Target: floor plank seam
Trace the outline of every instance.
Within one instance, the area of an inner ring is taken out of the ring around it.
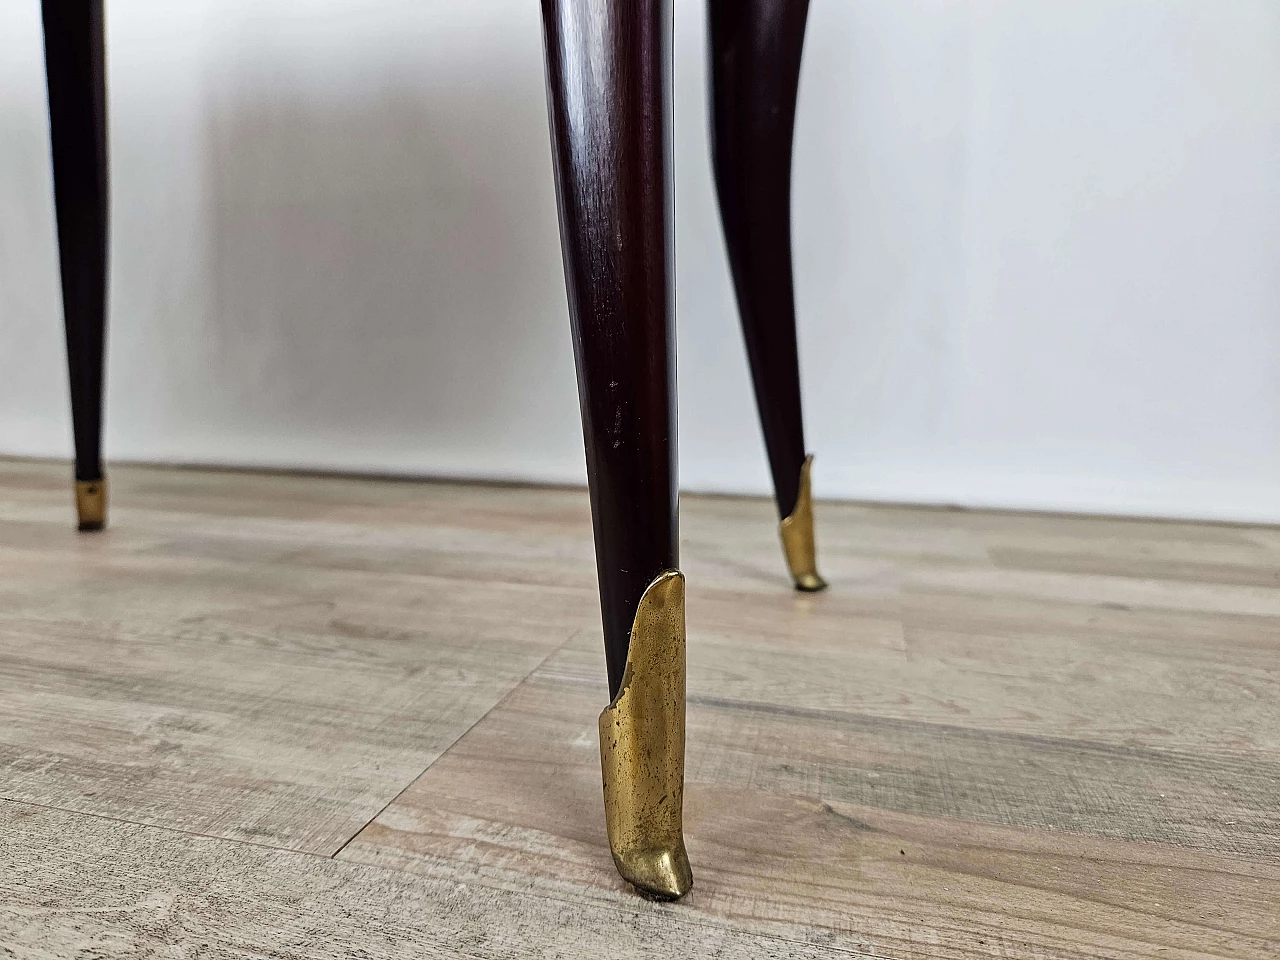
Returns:
[[[362,833],[424,776],[433,766],[443,758],[474,729],[507,701],[516,691],[533,677],[553,657],[578,637],[583,630],[579,629],[574,631],[560,644],[553,649],[524,675],[517,680],[507,691],[451,743],[427,764],[419,773],[415,775],[367,821],[341,844],[328,858],[335,859]]]
[[[297,854],[323,860],[330,859],[329,855],[291,847],[285,847],[258,841],[199,832],[156,823],[151,823],[66,807],[40,803],[4,796],[0,796],[0,803],[4,803],[95,819],[150,830],[156,830],[181,836],[243,845],[269,851]]]
[[[1203,765],[1225,760],[1271,765],[1272,761],[1243,753],[1231,753],[1220,750],[1214,753],[1201,753],[1179,748],[1109,742],[1105,740],[1001,730],[983,726],[969,726],[939,721],[889,716],[877,713],[785,705],[763,700],[695,694],[687,697],[688,705],[731,711],[770,715],[784,718],[831,723],[867,731],[885,730],[944,734],[954,738],[983,743],[1004,743],[1054,747],[1103,755],[1120,759],[1141,759],[1157,762],[1178,761]]]

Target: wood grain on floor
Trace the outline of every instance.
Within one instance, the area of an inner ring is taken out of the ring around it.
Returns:
[[[972,728],[783,707],[706,695],[704,665],[713,655],[705,646],[691,655],[686,829],[696,880],[684,910],[732,921],[810,925],[838,932],[873,954],[896,957],[973,956],[1099,957],[1264,955],[1280,936],[1280,869],[1274,816],[1277,782],[1241,766],[1225,786],[1206,777],[1205,760],[1040,736],[988,733]],[[563,896],[625,897],[625,888],[612,869],[603,830],[592,709],[597,699],[588,667],[603,668],[594,652],[577,640],[548,661],[454,746],[340,853],[341,858],[525,889],[532,875]],[[1234,805],[1214,806],[1238,787]]]
[[[317,857],[0,801],[0,833],[5,839],[5,870],[0,871],[0,956],[37,960],[194,957],[296,960],[463,958],[470,960],[585,960],[704,956],[735,960],[763,957],[796,960],[852,956],[848,951],[823,943],[806,943],[755,933],[730,924],[713,925],[673,909],[635,899],[611,904],[557,899],[448,880],[431,879]]]
[[[408,519],[387,530],[336,523],[329,517],[336,481],[297,482],[288,521],[226,516],[224,498],[235,499],[238,477],[173,474],[177,490],[198,478],[186,516],[171,515],[166,497],[157,513],[128,507],[160,479],[146,471],[120,471],[116,528],[91,538],[66,530],[64,498],[30,510],[39,521],[0,521],[0,797],[318,853],[332,853],[554,649],[598,617],[594,594],[588,586],[542,587],[406,573],[389,561],[378,571],[317,563],[318,544],[357,542],[372,552],[382,537],[412,543],[417,529]],[[31,469],[8,468],[5,490],[30,495]],[[259,508],[251,481],[243,498],[251,515]],[[443,537],[437,523],[425,525],[424,541]],[[412,501],[412,488],[402,484],[390,493]],[[310,519],[297,504],[311,503]]]
[[[586,499],[582,491],[117,468],[111,530],[88,538],[72,532],[66,474],[60,466],[0,461],[0,799],[0,948],[20,957],[201,955],[306,957],[495,956],[1280,957],[1280,535],[1274,528],[819,504],[820,551],[831,592],[800,596],[787,589],[768,501],[685,497],[682,522],[690,636],[687,828],[696,889],[674,908],[641,903],[615,875],[605,844],[595,723],[606,696]]]

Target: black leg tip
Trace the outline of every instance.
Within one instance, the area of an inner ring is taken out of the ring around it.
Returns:
[[[106,525],[104,521],[83,521],[78,524],[78,532],[95,532],[104,530]]]

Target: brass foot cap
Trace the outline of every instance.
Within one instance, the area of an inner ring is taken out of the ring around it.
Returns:
[[[614,853],[614,862],[621,876],[635,887],[642,896],[654,900],[668,902],[680,899],[693,887],[692,869],[682,840],[675,849],[632,850],[625,856]]]
[[[633,624],[625,670],[617,696],[598,718],[606,820],[613,860],[620,874],[643,895],[658,900],[677,900],[692,888],[693,878],[683,838],[682,814],[685,740],[685,610],[683,574],[673,570],[658,575],[642,596]]]
[[[814,457],[810,455],[801,467],[798,494],[796,504],[790,516],[782,520],[779,529],[785,557],[797,590],[805,592],[818,592],[829,586],[817,571],[816,552],[810,473]]]
[[[107,482],[105,478],[95,481],[77,481],[75,485],[75,493],[78,518],[78,530],[83,531],[98,531],[104,529],[106,522],[107,492]]]

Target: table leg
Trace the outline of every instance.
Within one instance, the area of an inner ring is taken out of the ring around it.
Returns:
[[[667,899],[682,897],[692,883],[681,827],[684,747],[684,578],[678,571],[678,498],[675,455],[674,300],[671,230],[671,0],[543,0],[550,116],[562,239],[592,506],[611,703],[600,718],[602,767],[610,842],[617,869],[645,895]]]
[[[798,589],[820,590],[827,585],[817,573],[809,476],[810,463],[804,440],[793,284],[791,236],[791,166],[798,83],[809,0],[708,0],[712,93],[714,172],[734,284],[774,486],[784,552]]]
[[[102,0],[42,0],[57,224],[75,446],[76,497],[80,530],[101,530],[106,520],[106,484],[101,453],[107,254],[108,208],[104,32]]]

